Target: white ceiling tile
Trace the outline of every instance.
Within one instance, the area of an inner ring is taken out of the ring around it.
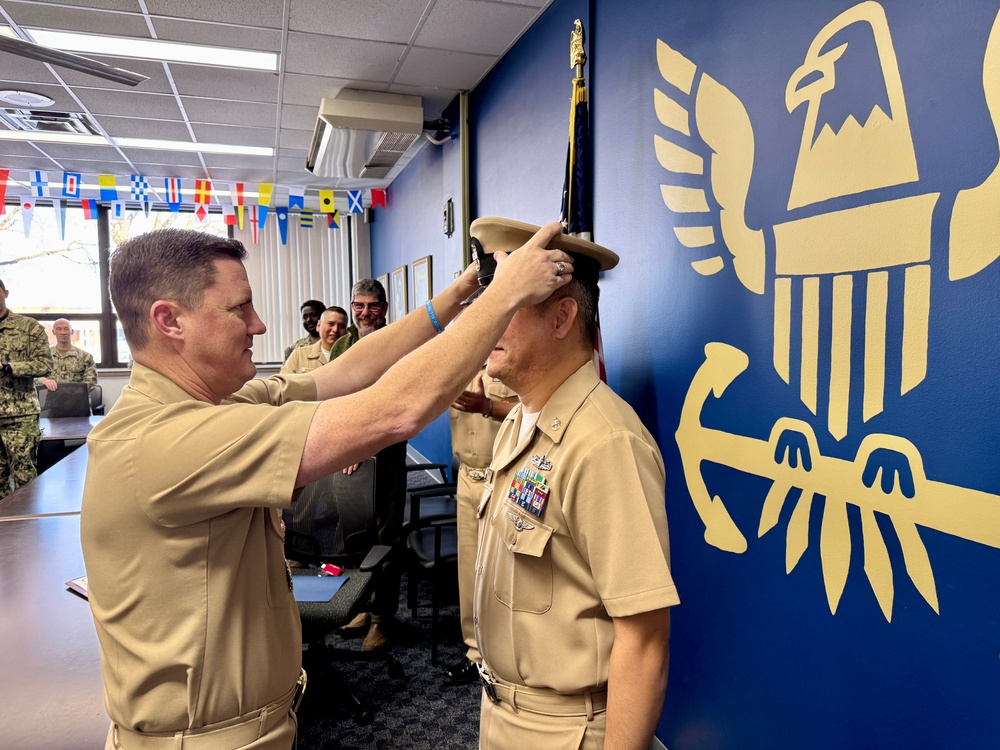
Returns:
[[[280,171],[295,171],[299,169],[305,170],[305,164],[306,160],[304,156],[298,156],[294,157],[279,157],[277,161],[277,166]]]
[[[399,59],[405,49],[405,45],[380,42],[364,42],[352,39],[294,32],[289,32],[285,67],[288,72],[303,73],[332,77],[341,77],[374,82],[388,82]]]
[[[273,126],[276,120],[277,105],[260,102],[248,102],[192,97],[182,97],[183,105],[190,121],[207,123]]]
[[[176,19],[155,18],[152,23],[159,39],[171,41],[230,48],[279,52],[281,44],[281,32],[278,30]]]
[[[39,3],[9,3],[5,6],[15,23],[22,27],[68,30],[97,34],[106,34],[110,32],[118,35],[145,38],[151,37],[141,14],[131,14],[81,8],[61,7]]]
[[[157,163],[151,162],[149,163],[135,163],[136,168],[147,177],[153,191],[161,191],[165,189],[164,180],[168,177],[177,177],[185,179],[206,179],[205,170],[199,165],[184,165],[178,162]],[[194,185],[183,185],[185,189]]]
[[[311,132],[314,128],[318,115],[319,108],[317,102],[317,106],[300,106],[285,104],[281,109],[281,127],[286,129],[307,130]]]
[[[51,84],[58,84],[58,81],[53,74],[44,63],[5,52],[0,52],[0,69],[4,78],[14,82],[37,82]],[[56,73],[61,75],[69,71],[64,68],[55,68]]]
[[[65,171],[75,171],[85,175],[107,174],[122,175],[132,174],[131,167],[128,163],[120,161],[69,160],[62,160],[60,161]],[[123,187],[119,184],[119,188]]]
[[[460,0],[437,0],[414,43],[417,46],[480,53],[501,54],[528,28],[536,16],[537,10],[531,7]]]
[[[321,181],[303,168],[302,170],[280,171],[277,173],[276,182],[283,185],[298,185],[309,186]]]
[[[146,0],[146,6],[150,14],[185,19],[195,19],[220,22],[224,23],[237,21],[243,24],[268,28],[281,28],[283,19],[284,0],[232,0],[207,2],[203,0]]]
[[[97,118],[99,123],[111,137],[124,137],[162,139],[176,141],[190,141],[190,134],[184,122],[121,117],[106,115]]]
[[[330,12],[330,0],[291,0],[288,29],[355,39],[404,43],[409,41],[420,20],[427,5],[427,0],[338,0],[335,12]]]
[[[278,76],[268,72],[219,68],[173,63],[170,67],[178,92],[183,96],[196,96],[225,99],[235,99],[277,103]]]
[[[279,158],[292,158],[301,159],[304,161],[308,152],[308,149],[285,148],[280,148],[278,154]]]
[[[274,129],[240,127],[194,123],[192,127],[198,141],[206,143],[216,143],[243,146],[266,147],[273,147],[275,139]]]
[[[46,144],[40,144],[45,152],[55,159],[87,159],[107,161],[121,161],[121,156],[115,148],[109,145],[97,146],[88,146],[72,144],[65,144],[50,143]]]
[[[272,170],[274,161],[273,157],[252,156],[225,154],[204,154],[204,159],[205,163],[210,169],[219,168],[231,168],[252,167],[260,169],[266,168]]]
[[[413,48],[409,52],[396,78],[395,83],[423,86],[435,86],[458,90],[462,89],[471,90],[484,76],[494,62],[495,58],[485,55],[420,48]]]
[[[93,115],[117,115],[163,119],[181,120],[182,116],[175,98],[170,95],[140,93],[133,91],[122,91],[106,89],[95,89],[77,88],[76,93],[80,100]]]
[[[73,70],[62,68],[55,69],[68,85],[124,91],[134,91],[140,93],[172,93],[161,62],[91,55],[96,59],[109,65],[147,76],[149,80],[144,81],[134,87],[105,80],[96,76]]]
[[[201,162],[197,153],[180,151],[172,151],[152,149],[134,149],[122,149],[127,158],[138,166],[141,163],[167,165],[195,165],[200,166]]]
[[[300,149],[309,150],[312,140],[312,133],[306,131],[282,129],[280,132],[279,143],[280,148]]]
[[[5,160],[11,157],[20,157],[45,158],[36,148],[29,143],[14,141],[4,141],[0,140],[0,160]]]
[[[264,182],[273,182],[273,170],[270,168],[252,167],[235,169],[211,168],[212,180],[225,181]]]
[[[343,88],[349,88],[352,84],[352,80],[348,78],[336,78],[285,73],[282,94],[283,104],[314,106],[318,107],[322,99],[333,97]]]

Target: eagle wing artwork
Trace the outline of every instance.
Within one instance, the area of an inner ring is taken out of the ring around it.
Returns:
[[[798,68],[790,72],[783,98],[789,115],[805,117],[787,204],[787,218],[767,227],[753,227],[746,217],[755,164],[754,130],[748,111],[737,95],[663,40],[657,40],[657,62],[665,87],[654,90],[654,108],[662,130],[654,136],[655,156],[667,174],[661,193],[679,243],[692,252],[691,268],[705,277],[720,273],[730,264],[743,288],[773,300],[773,368],[783,382],[798,390],[798,397],[836,443],[884,411],[889,372],[897,372],[900,397],[917,387],[927,375],[933,221],[941,193],[929,191],[921,182],[898,64],[885,11],[878,2],[862,2],[841,13],[817,33]],[[779,416],[766,440],[710,428],[701,421],[710,395],[717,399],[750,364],[747,354],[726,342],[708,342],[704,360],[689,386],[676,434],[687,485],[709,544],[728,552],[744,553],[748,543],[721,499],[710,492],[701,469],[707,461],[771,480],[756,533],[759,538],[776,527],[784,504],[795,501],[786,530],[786,573],[791,573],[809,546],[809,518],[818,498],[823,498],[819,548],[828,605],[835,615],[848,578],[852,543],[847,510],[851,504],[860,510],[866,575],[886,620],[891,620],[894,591],[892,563],[877,514],[890,518],[908,576],[926,603],[939,612],[935,577],[919,528],[930,529],[1000,549],[1000,496],[927,478],[919,449],[905,437],[875,432],[865,435],[852,458],[822,454],[811,422]],[[1000,256],[1000,170],[998,166],[982,184],[957,193],[948,232],[948,278],[953,282],[980,272]],[[1000,17],[988,37],[982,82],[995,131],[1000,123]],[[879,68],[867,106],[836,100],[852,82],[852,51]],[[887,336],[890,318],[901,319],[901,335]],[[860,417],[849,409],[853,393],[861,402]]]

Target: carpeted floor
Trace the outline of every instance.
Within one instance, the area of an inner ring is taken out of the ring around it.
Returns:
[[[466,648],[461,639],[456,577],[453,585],[442,587],[440,618],[438,625],[439,664],[431,665],[431,584],[426,578],[418,582],[418,603],[422,604],[415,619],[406,604],[408,578],[404,572],[401,586],[400,603],[393,635],[392,654],[402,669],[402,678],[392,678],[385,662],[329,662],[321,651],[304,654],[304,664],[309,674],[309,684],[299,711],[299,733],[298,750],[358,750],[406,748],[414,750],[453,748],[473,750],[478,747],[479,704],[481,691],[478,683],[459,686],[445,685],[442,680],[444,670],[464,657]],[[354,704],[337,685],[335,677],[341,678],[372,711],[373,722],[359,727],[354,720]],[[410,488],[437,480],[423,472],[411,472],[407,478]],[[360,649],[361,639],[346,640],[330,635],[326,641],[333,646]]]
[[[477,749],[480,690],[478,683],[460,686],[445,685],[441,679],[444,669],[463,657],[466,647],[461,643],[456,594],[448,593],[439,624],[439,666],[431,665],[430,584],[424,581],[419,584],[420,600],[429,604],[418,610],[418,619],[413,619],[405,605],[406,579],[404,574],[401,602],[392,648],[394,657],[403,670],[402,680],[390,676],[385,662],[340,662],[325,665],[306,653],[304,660],[309,676],[309,684],[299,712],[299,750],[366,750],[374,748],[411,748],[415,750],[445,748]],[[372,710],[374,721],[366,726],[357,726],[352,718],[353,704],[340,693],[330,676],[332,668]],[[360,639],[346,641],[331,635],[329,643],[359,649]]]

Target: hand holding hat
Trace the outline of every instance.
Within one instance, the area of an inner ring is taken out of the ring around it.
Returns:
[[[491,286],[500,288],[505,297],[515,302],[519,306],[531,305],[546,300],[554,291],[572,280],[573,258],[565,251],[546,248],[561,231],[561,226],[557,221],[540,228],[519,247],[496,247],[497,268]]]

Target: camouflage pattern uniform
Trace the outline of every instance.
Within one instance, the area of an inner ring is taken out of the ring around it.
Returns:
[[[314,338],[307,334],[307,335],[295,342],[285,349],[283,362],[287,361],[293,351],[298,348],[315,344],[320,339]]]
[[[38,420],[40,408],[35,389],[34,378],[48,375],[52,367],[52,359],[46,334],[42,326],[33,319],[10,312],[0,321],[0,364],[9,364],[10,372],[5,367],[0,373],[0,500],[9,494],[11,478],[16,489],[36,476],[35,462],[40,434]]]
[[[72,347],[65,353],[60,351],[56,346],[51,346],[50,351],[53,361],[52,369],[47,377],[58,382],[82,382],[92,387],[97,384],[97,375],[95,363],[91,354],[77,347]],[[41,385],[44,378],[35,378],[36,385]]]

